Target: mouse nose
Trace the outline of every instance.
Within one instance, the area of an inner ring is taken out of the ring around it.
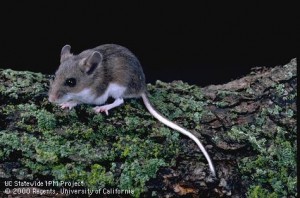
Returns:
[[[48,96],[50,97],[48,98],[49,102],[55,102],[53,101],[57,100],[57,96],[53,94]]]

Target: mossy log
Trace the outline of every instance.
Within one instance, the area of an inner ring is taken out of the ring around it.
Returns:
[[[168,118],[191,131],[202,141],[213,160],[217,171],[217,178],[211,178],[206,160],[193,141],[166,127],[152,117],[147,111],[140,99],[126,100],[124,105],[111,111],[108,116],[94,113],[91,105],[80,105],[71,110],[63,110],[47,101],[47,95],[50,76],[26,71],[0,70],[0,186],[1,196],[9,196],[5,190],[10,189],[10,196],[21,196],[12,192],[13,188],[18,193],[29,193],[37,197],[43,197],[42,193],[46,193],[48,197],[66,196],[59,189],[78,189],[83,195],[85,189],[90,189],[95,197],[100,195],[107,197],[105,189],[115,189],[111,194],[121,197],[179,197],[297,197],[296,185],[297,177],[296,167],[297,111],[296,105],[297,95],[297,69],[296,58],[288,64],[271,68],[255,67],[249,75],[222,85],[213,85],[202,88],[179,81],[168,83],[157,81],[155,85],[148,84],[151,103]],[[9,186],[7,181],[41,181],[44,186],[29,186],[26,192],[20,191],[20,186]],[[46,181],[71,181],[78,182],[78,186],[72,188],[63,184],[46,186]]]

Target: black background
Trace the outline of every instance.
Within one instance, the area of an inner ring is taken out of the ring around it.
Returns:
[[[61,1],[35,2],[21,2],[0,3],[0,68],[10,68],[18,70],[28,70],[50,74],[54,73],[59,64],[59,56],[61,48],[66,44],[71,44],[73,54],[106,43],[113,43],[124,45],[136,54],[143,66],[147,81],[151,83],[158,79],[168,82],[180,79],[184,81],[202,86],[224,83],[250,73],[250,68],[257,66],[266,66],[271,67],[287,63],[296,56],[296,48],[299,42],[296,38],[299,34],[299,17],[293,4],[251,2],[230,3],[214,2],[213,4],[203,1],[191,4],[187,1],[173,2],[162,4],[150,4],[146,2],[104,1]]]

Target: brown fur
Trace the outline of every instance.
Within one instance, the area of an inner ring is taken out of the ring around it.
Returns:
[[[145,77],[141,66],[138,60],[133,53],[130,52],[127,48],[113,44],[105,44],[92,49],[86,50],[77,55],[70,54],[69,48],[64,47],[62,50],[61,59],[61,64],[56,72],[54,82],[50,85],[49,96],[54,96],[58,99],[68,93],[77,93],[81,91],[85,88],[91,88],[96,96],[101,96],[105,91],[110,83],[116,83],[127,88],[124,94],[123,98],[134,97],[140,97],[141,93],[146,91]],[[101,61],[93,67],[88,64],[88,60],[95,51],[100,53],[102,57]],[[65,81],[69,78],[76,78],[76,86],[72,87],[66,86]]]

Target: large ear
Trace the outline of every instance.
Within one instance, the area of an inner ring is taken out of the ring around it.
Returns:
[[[62,62],[67,58],[73,54],[70,53],[71,47],[70,45],[66,45],[62,48],[61,53],[60,63],[61,62]]]
[[[84,70],[87,74],[91,74],[95,69],[102,61],[103,58],[101,53],[96,51],[94,51],[89,57],[85,59],[84,64],[82,66]]]

